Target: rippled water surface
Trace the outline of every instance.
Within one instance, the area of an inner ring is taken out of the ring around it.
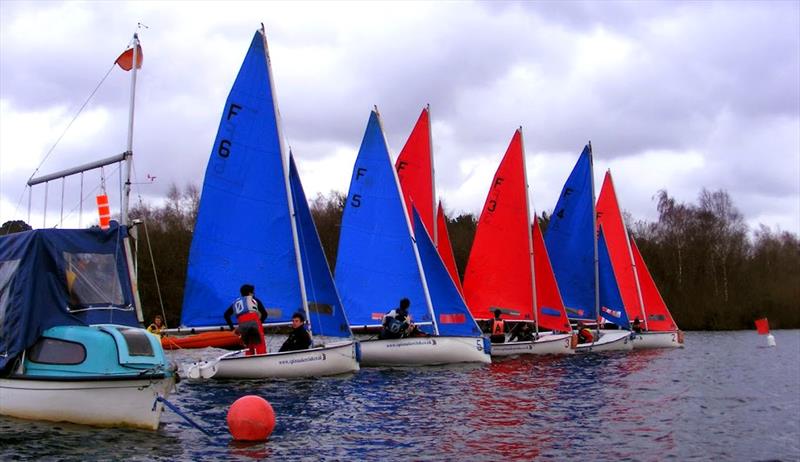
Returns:
[[[800,331],[774,331],[778,348],[763,348],[767,341],[753,332],[686,333],[686,349],[555,357],[516,357],[481,366],[453,366],[410,369],[367,368],[350,376],[299,380],[191,383],[184,380],[170,400],[214,433],[209,438],[166,409],[158,432],[107,429],[24,421],[0,416],[0,460],[255,460],[499,460],[568,459],[615,460],[712,459],[735,460],[800,460]],[[270,401],[278,416],[276,429],[267,443],[233,444],[225,423],[227,409],[237,397],[255,393]],[[217,351],[177,352],[173,360],[182,363]]]

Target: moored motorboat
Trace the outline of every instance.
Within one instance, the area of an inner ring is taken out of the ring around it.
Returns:
[[[163,407],[157,398],[167,396],[174,386],[176,375],[166,359],[156,339],[144,330],[114,325],[76,326],[56,326],[45,330],[37,342],[29,348],[17,367],[10,374],[0,378],[0,414],[21,418],[106,426],[124,426],[156,430],[158,426]]]

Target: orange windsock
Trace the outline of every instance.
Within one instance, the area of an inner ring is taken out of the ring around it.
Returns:
[[[125,71],[129,71],[133,68],[134,50],[133,48],[129,48],[120,55],[115,62],[118,65]],[[136,68],[139,69],[141,68],[143,61],[143,55],[141,46],[137,44],[137,63]]]
[[[96,196],[96,201],[98,209],[99,219],[100,228],[104,230],[109,229],[110,225],[110,217],[111,219],[108,197],[105,193],[100,195]]]

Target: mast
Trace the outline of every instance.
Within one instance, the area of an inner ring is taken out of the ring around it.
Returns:
[[[428,140],[429,144],[431,180],[432,202],[432,229],[432,235],[434,247],[438,250],[437,210],[437,199],[435,183],[435,172],[433,156],[432,137],[431,123],[430,104],[426,105],[428,125]]]
[[[401,199],[401,203],[404,211],[404,216],[412,243],[412,246],[420,277],[428,311],[432,321],[435,335],[439,335],[438,323],[434,312],[425,274],[422,266],[416,239],[413,229],[406,206],[404,197],[396,169],[392,168],[393,175],[398,193]],[[385,136],[383,129],[382,122],[377,106],[375,106],[374,110],[377,116],[387,153],[390,151]],[[389,161],[391,164],[391,157]]]
[[[265,58],[276,123],[276,128],[279,141],[281,159],[281,163],[283,170],[283,177],[287,198],[296,264],[300,290],[301,300],[306,319],[310,323],[310,316],[306,292],[299,242],[296,220],[295,219],[296,215],[289,178],[289,174],[288,157],[281,126],[282,126],[277,101],[274,82],[265,31],[263,23],[260,32],[262,36],[264,48]]]
[[[535,269],[534,260],[533,245],[531,227],[530,210],[528,190],[529,188],[527,177],[527,173],[525,157],[524,140],[522,133],[522,126],[519,127],[522,156],[523,176],[525,187],[525,200],[526,228],[528,235],[528,250],[531,272],[531,280],[533,309],[535,333],[537,338],[539,333],[538,324],[538,311],[536,291]]]
[[[132,148],[133,144],[134,111],[135,107],[135,97],[137,73],[139,62],[139,48],[140,44],[138,36],[138,33],[134,33],[132,42],[133,52],[133,63],[131,71],[131,84],[129,114],[129,120],[127,140],[127,146],[124,159],[125,163],[124,174],[125,179],[123,189],[121,212],[121,225],[126,226],[128,222],[129,197],[131,188],[131,166],[133,154]]]
[[[594,262],[594,275],[596,326],[597,336],[599,340],[600,310],[599,275],[598,237],[596,209],[595,185],[593,171],[593,154],[591,141],[588,141],[590,168],[590,175],[592,194],[592,232],[593,240]]]
[[[646,313],[637,269],[635,260],[633,256],[626,224],[625,225],[624,217],[621,212],[621,210],[611,174],[610,169],[607,170],[609,180],[610,180],[612,189],[614,192],[614,197],[617,203],[617,209],[620,210],[620,219],[622,223],[625,234],[625,242],[629,257],[632,265],[637,292],[638,299],[640,304],[640,313],[643,319],[645,330],[648,330]]]

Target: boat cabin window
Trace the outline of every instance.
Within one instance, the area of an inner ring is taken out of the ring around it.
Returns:
[[[101,304],[108,305],[121,305],[125,303],[120,280],[118,267],[115,255],[111,254],[85,253],[72,253],[64,252],[64,257],[66,264],[66,276],[69,293],[69,307],[75,307]]]
[[[15,275],[19,266],[20,260],[0,261],[0,337],[4,333],[3,329],[6,313],[9,305],[11,286]]]
[[[82,363],[86,358],[86,349],[82,344],[58,339],[42,337],[29,351],[28,358],[30,361],[38,363],[51,364],[74,365]]]
[[[119,330],[126,342],[128,349],[128,354],[131,356],[154,356],[154,351],[147,332],[141,329],[129,329],[119,328]]]

